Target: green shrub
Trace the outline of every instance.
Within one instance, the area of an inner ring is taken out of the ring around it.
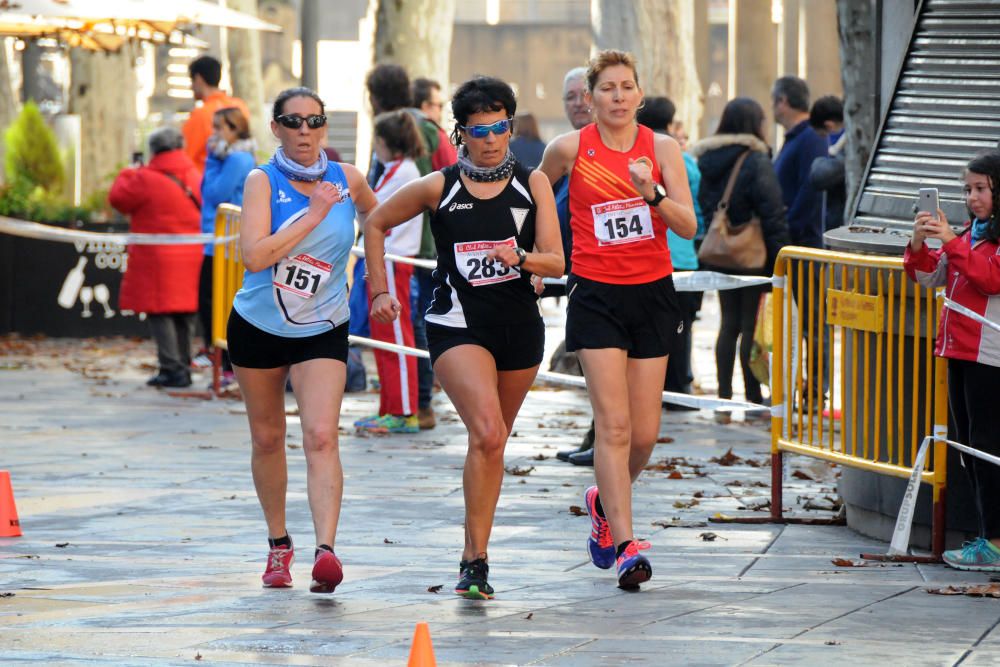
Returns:
[[[19,115],[5,132],[5,171],[7,184],[24,184],[32,190],[38,186],[50,194],[60,191],[64,178],[64,172],[54,132],[49,128],[37,106],[29,100],[23,107]]]

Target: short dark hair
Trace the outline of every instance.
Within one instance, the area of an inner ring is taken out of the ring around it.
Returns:
[[[188,68],[190,77],[193,79],[195,75],[200,76],[208,86],[218,87],[221,80],[222,65],[220,61],[211,56],[205,55],[194,60],[190,63]]]
[[[748,97],[738,97],[729,101],[725,106],[715,134],[750,134],[764,141],[762,128],[764,117],[764,110],[757,101]]]
[[[325,107],[324,103],[317,93],[311,89],[306,87],[293,87],[280,92],[274,101],[272,109],[272,118],[276,120],[280,116],[284,113],[284,106],[287,101],[295,97],[307,97],[312,99],[320,105],[321,114],[325,114]]]
[[[475,113],[505,111],[508,117],[514,117],[516,113],[516,98],[511,86],[499,78],[487,76],[476,76],[459,86],[451,100],[452,112],[457,124],[452,133],[452,139],[456,145],[461,144],[461,139],[458,126],[465,126],[470,116]]]
[[[408,74],[402,66],[391,64],[379,64],[370,71],[366,78],[366,87],[375,112],[380,113],[413,106]]]
[[[401,109],[380,114],[374,118],[374,135],[383,139],[393,156],[400,155],[414,159],[422,157],[426,154],[424,143],[415,119],[409,111]]]
[[[669,98],[660,96],[645,97],[643,106],[638,111],[636,119],[638,123],[650,128],[657,132],[666,132],[666,128],[673,122],[676,111],[675,105]]]
[[[423,103],[429,101],[433,90],[442,90],[441,86],[437,81],[427,78],[421,77],[414,80],[412,86],[412,97],[413,105],[417,108],[422,107]]]
[[[819,98],[814,102],[810,111],[809,124],[816,129],[825,129],[825,121],[831,121],[839,123],[844,123],[843,104],[841,100],[835,96],[831,95],[827,95]]]
[[[776,100],[783,97],[791,108],[808,113],[809,109],[810,95],[807,83],[799,77],[788,75],[780,78],[776,80],[772,89],[772,98]]]

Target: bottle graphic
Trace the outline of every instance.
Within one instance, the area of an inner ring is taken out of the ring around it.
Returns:
[[[66,309],[71,309],[75,305],[84,280],[84,268],[88,260],[86,256],[80,256],[75,267],[68,272],[57,298],[57,304]]]

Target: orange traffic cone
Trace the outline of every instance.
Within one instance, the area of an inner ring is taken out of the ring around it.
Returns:
[[[10,479],[10,475],[8,471],[0,471],[0,537],[20,537],[22,534],[20,526]]]
[[[408,662],[408,667],[436,667],[436,661],[433,650],[431,638],[427,622],[421,622],[416,625],[415,631]]]

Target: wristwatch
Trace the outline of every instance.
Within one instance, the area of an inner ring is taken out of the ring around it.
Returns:
[[[654,185],[654,189],[655,193],[653,199],[644,199],[649,205],[654,207],[658,206],[661,201],[666,198],[666,192],[661,184],[658,183]]]
[[[520,267],[525,263],[527,256],[527,252],[523,248],[519,247],[515,247],[514,251],[518,258],[518,262],[515,266]]]

